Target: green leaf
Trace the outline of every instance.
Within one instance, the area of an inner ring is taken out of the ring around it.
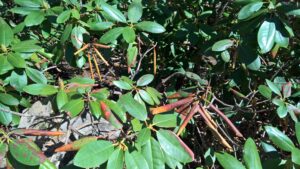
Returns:
[[[287,48],[289,44],[289,37],[284,36],[280,31],[281,30],[276,30],[275,39],[274,41],[281,47]]]
[[[154,77],[152,74],[147,74],[145,75],[144,75],[137,80],[137,86],[145,86],[149,84],[153,81]]]
[[[268,99],[271,99],[272,95],[272,90],[270,88],[265,85],[260,85],[258,88],[259,93],[261,94]]]
[[[142,18],[143,11],[143,7],[141,1],[142,0],[133,0],[129,6],[128,11],[128,17],[130,21],[130,22],[135,23],[140,20],[141,16]]]
[[[63,12],[57,17],[56,22],[59,23],[64,23],[68,20],[69,20],[71,14],[71,10],[67,10]]]
[[[151,134],[151,130],[148,128],[142,128],[144,129],[140,130],[137,136],[137,137],[136,144],[137,142],[140,146],[144,146],[142,145],[146,144],[146,142],[150,140]]]
[[[26,7],[37,8],[41,7],[42,4],[40,3],[43,1],[39,0],[14,0],[14,3],[18,4],[18,5]]]
[[[39,169],[57,169],[55,165],[55,163],[54,165],[51,161],[50,163],[50,160],[46,159],[41,165],[40,163]]]
[[[258,55],[255,59],[255,61],[254,59],[251,63],[247,64],[247,68],[251,70],[256,71],[260,69],[261,65],[261,60],[259,56]]]
[[[28,66],[25,70],[28,77],[33,81],[37,83],[43,84],[47,84],[47,79],[42,72],[39,71],[35,69],[29,67]]]
[[[71,41],[73,45],[76,49],[80,49],[82,47],[83,43],[83,34],[88,32],[82,27],[80,26],[76,26],[78,27],[74,27],[72,30],[71,35]]]
[[[67,24],[64,30],[60,40],[62,45],[64,45],[65,42],[69,39],[73,26],[72,24]]]
[[[226,50],[222,52],[221,55],[222,60],[226,63],[228,63],[230,60],[230,52],[229,54],[228,50]]]
[[[150,169],[165,169],[164,159],[164,155],[162,150],[159,144],[154,138],[150,138],[142,147],[142,154],[145,158],[148,164],[149,168]]]
[[[236,158],[231,155],[227,153],[216,153],[216,156],[218,161],[224,169],[246,169],[241,162],[239,162]]]
[[[113,152],[114,150],[112,143],[111,143],[107,141],[99,140],[100,141],[95,141],[87,144],[84,146],[79,150],[74,158],[74,165],[79,167],[86,168],[92,168],[97,167],[106,162],[109,158]]]
[[[3,56],[0,55],[0,75],[4,74],[11,70],[12,68],[13,70],[13,66],[8,62],[7,57]]]
[[[34,26],[39,25],[44,21],[45,17],[45,13],[41,11],[36,11],[29,13],[29,15],[27,15],[24,21],[26,26],[31,27],[29,26]]]
[[[29,94],[33,95],[48,96],[52,95],[58,92],[57,88],[55,88],[55,87],[51,85],[41,84],[33,84],[31,85],[26,86],[23,88],[23,92],[24,91]]]
[[[287,113],[288,113],[288,109],[285,104],[280,106],[279,106],[276,110],[277,113],[280,118],[282,118],[286,117]]]
[[[194,160],[194,154],[181,139],[172,132],[167,130],[163,130],[161,129],[155,134],[157,134],[157,138],[160,144],[162,149],[164,150],[167,155],[171,156],[175,159],[180,162],[186,163],[190,162]]]
[[[135,67],[136,59],[138,52],[138,48],[131,43],[131,45],[130,43],[127,49],[127,56],[126,54],[127,58],[127,65],[130,67]]]
[[[247,169],[262,169],[262,167],[260,159],[257,148],[254,141],[250,138],[248,138],[244,146],[244,151],[243,156]]]
[[[258,32],[257,39],[258,43],[262,53],[266,53],[270,51],[272,48],[274,44],[275,40],[276,30],[275,23],[270,21],[264,21],[260,27]]]
[[[289,11],[285,14],[287,15],[300,16],[300,9],[295,9],[293,10]]]
[[[126,113],[116,102],[112,101],[106,99],[105,101],[104,99],[105,104],[118,116],[121,121],[125,123],[127,119],[126,117]]]
[[[114,28],[105,33],[100,39],[101,44],[102,43],[106,43],[104,44],[110,43],[114,41],[121,35],[123,31],[123,27],[116,27],[118,28]]]
[[[136,37],[134,29],[131,27],[126,27],[124,28],[122,33],[123,37],[127,43],[131,43],[134,42]]]
[[[118,81],[113,81],[113,84],[119,88],[125,90],[132,90],[133,88],[130,84],[124,81],[120,80]]]
[[[0,110],[0,123],[6,126],[10,124],[12,121],[12,114],[10,113],[5,112]],[[10,110],[10,108],[4,105],[0,104],[0,108],[6,110]],[[1,157],[0,159],[1,161]]]
[[[143,155],[139,152],[135,151],[131,153],[128,152],[130,151],[126,151],[125,154],[125,158],[126,168],[131,169],[149,169],[149,168],[148,164]]]
[[[4,19],[0,17],[0,46],[3,45],[6,47],[9,46],[13,39],[13,32],[10,26],[6,23]]]
[[[248,18],[254,14],[258,11],[260,10],[263,5],[263,2],[255,2],[251,3],[245,6],[240,10],[238,14],[238,18],[239,20],[243,20]]]
[[[68,101],[69,100],[67,95],[65,91],[62,89],[60,89],[57,94],[56,97],[56,101],[57,107],[60,111],[62,108]]]
[[[287,98],[291,96],[291,91],[292,83],[290,82],[288,82],[282,85],[282,93],[284,98]]]
[[[2,143],[1,141],[0,146],[0,161],[5,161],[5,159],[8,149],[8,145],[6,143]]]
[[[272,142],[281,149],[288,152],[291,152],[295,146],[293,143],[286,135],[276,128],[271,126],[265,126],[265,129],[268,134],[269,137]]]
[[[97,119],[101,116],[101,112],[100,105],[97,101],[90,101],[89,103],[89,107],[91,112]]]
[[[300,165],[300,149],[296,148],[295,147],[292,151],[292,162],[298,165]]]
[[[139,120],[144,121],[147,119],[147,111],[144,106],[137,101],[133,99],[131,93],[126,94],[121,96],[120,97],[119,101],[127,112],[131,115]]]
[[[135,26],[140,30],[152,33],[162,33],[166,31],[164,27],[161,25],[155,22],[147,21],[144,21],[137,23]]]
[[[9,94],[5,93],[0,93],[0,102],[6,105],[12,106],[16,106],[19,105],[19,100],[13,96]]]
[[[273,92],[279,96],[281,96],[281,94],[280,90],[274,83],[267,79],[266,80],[268,86]]]
[[[162,127],[170,128],[171,127],[177,127],[179,124],[180,120],[178,116],[179,115],[174,113],[172,114],[161,114],[155,115],[153,119],[153,123],[155,126]]]
[[[11,53],[7,58],[9,63],[13,66],[17,68],[24,68],[26,67],[26,63],[24,59],[18,54],[14,53]]]
[[[79,77],[75,77],[70,80],[69,79],[69,83],[73,83],[86,84],[95,84],[95,80],[87,77],[83,77],[77,76]],[[105,89],[101,90],[101,91],[105,93]]]
[[[218,41],[212,46],[212,51],[220,52],[224,51],[229,48],[233,46],[234,44],[235,43],[231,40],[229,39],[226,39]]]
[[[37,146],[33,142],[28,139],[15,139],[10,142],[9,145],[9,150],[12,156],[19,162],[26,165],[30,166],[34,166],[38,165],[42,163],[47,159],[41,151],[36,148]]]
[[[18,91],[23,91],[23,89],[27,84],[27,77],[25,71],[23,71],[19,73],[18,73],[14,71],[12,71],[10,78],[10,85],[16,89]]]
[[[111,28],[114,24],[111,22],[91,22],[93,23],[89,23],[89,26],[91,30],[97,31],[101,31]]]
[[[150,105],[154,105],[154,102],[151,97],[146,91],[141,89],[141,90],[138,91],[139,94],[144,101]]]
[[[146,90],[147,92],[151,97],[155,103],[156,104],[158,104],[156,105],[160,104],[160,102],[159,98],[161,98],[161,94],[155,89],[151,87],[146,87]]]
[[[23,53],[27,52],[30,53],[35,52],[42,49],[40,46],[36,45],[37,41],[33,40],[25,40],[27,41],[22,41],[18,43],[10,45],[12,46],[12,50],[16,52],[25,52]]]
[[[109,158],[107,164],[107,169],[123,169],[124,157],[124,151],[119,148],[116,148],[112,154]]]
[[[76,100],[71,100],[62,107],[61,109],[68,113],[70,113],[69,115],[72,117],[74,117],[78,115],[84,108],[84,100],[82,99],[74,99]]]
[[[111,6],[106,3],[102,3],[101,6],[101,7],[105,13],[110,17],[108,18],[114,21],[125,23],[126,23],[126,19],[124,15],[123,15],[121,11],[118,10],[118,9]]]
[[[300,142],[300,122],[297,122],[295,125],[295,129],[296,137],[299,144]]]

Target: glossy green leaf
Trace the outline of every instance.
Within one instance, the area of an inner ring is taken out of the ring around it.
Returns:
[[[12,50],[16,52],[22,52],[26,53],[26,52],[30,53],[35,52],[42,49],[40,46],[36,45],[37,41],[33,40],[25,40],[27,41],[22,41],[18,43],[10,45],[12,46]]]
[[[63,12],[57,17],[56,22],[59,23],[64,23],[68,20],[69,20],[71,14],[71,10],[67,10]]]
[[[17,106],[19,104],[19,100],[10,94],[4,93],[0,93],[0,102],[6,105],[13,106]]]
[[[135,67],[137,54],[138,54],[138,48],[131,43],[131,45],[130,43],[127,49],[127,56],[126,54],[127,58],[127,65],[130,67]]]
[[[111,20],[119,22],[126,23],[126,19],[124,15],[123,15],[121,11],[120,12],[117,8],[111,7],[113,6],[106,4],[108,3],[103,3],[102,2],[101,7],[106,14],[108,15]]]
[[[285,36],[278,30],[276,30],[275,39],[274,41],[281,47],[287,48],[289,44],[289,37]]]
[[[288,109],[285,104],[280,106],[279,106],[276,110],[277,113],[280,118],[282,118],[286,117],[287,113],[288,113]]]
[[[71,41],[73,45],[75,48],[80,49],[82,47],[83,43],[83,34],[88,32],[82,27],[81,26],[77,26],[78,27],[74,27],[72,30],[71,35]]]
[[[281,96],[281,94],[280,90],[274,83],[267,79],[266,78],[266,82],[269,88],[276,94],[280,96]]]
[[[141,89],[141,90],[138,91],[139,94],[144,101],[150,105],[154,105],[154,102],[152,98],[146,91]]]
[[[120,105],[119,107],[119,104],[113,101],[109,100],[104,100],[105,104],[114,112],[123,123],[125,123],[127,119],[126,114],[126,113],[121,107]]]
[[[186,163],[194,160],[194,154],[181,139],[172,132],[167,130],[163,130],[161,129],[155,134],[157,134],[157,138],[160,144],[162,149],[166,152],[167,155],[172,156],[172,157],[180,162]]]
[[[260,85],[258,88],[259,93],[261,94],[268,99],[271,99],[272,95],[272,90],[270,88],[265,85]]]
[[[13,38],[13,32],[10,26],[6,23],[4,19],[0,17],[0,46],[3,45],[6,47],[12,42]]]
[[[17,68],[24,68],[26,67],[26,63],[25,61],[20,55],[16,54],[10,54],[7,58],[8,62],[13,66]]]
[[[300,142],[300,122],[297,122],[295,125],[295,129],[296,137],[299,144]]]
[[[16,89],[18,91],[23,91],[23,89],[27,84],[27,77],[25,71],[19,72],[18,73],[14,71],[12,71],[10,78],[10,85]]]
[[[230,52],[229,54],[228,50],[226,50],[222,52],[221,55],[222,60],[226,63],[228,63],[230,60]]]
[[[152,33],[162,33],[166,31],[164,27],[161,25],[155,22],[147,21],[142,21],[135,25],[138,29],[144,31]]]
[[[133,88],[130,84],[124,81],[118,80],[120,81],[113,81],[113,84],[119,88],[125,90],[132,90]]]
[[[135,151],[131,153],[130,154],[127,150],[125,153],[125,160],[126,168],[131,169],[149,169],[149,168],[148,164],[143,155],[139,152]]]
[[[256,71],[260,69],[261,65],[261,60],[259,56],[258,55],[255,59],[255,61],[254,59],[251,63],[247,64],[247,67],[248,69]]]
[[[240,10],[238,14],[238,18],[239,20],[243,20],[248,18],[254,14],[259,10],[260,10],[263,5],[263,2],[255,2],[251,3],[245,6]]]
[[[146,74],[144,75],[137,80],[137,86],[145,86],[149,84],[153,81],[154,77],[152,74]]]
[[[96,31],[101,31],[111,28],[113,25],[113,23],[111,22],[93,22],[89,24],[90,29]]]
[[[250,169],[262,169],[261,161],[259,156],[257,148],[253,139],[249,138],[248,138],[244,146],[244,149],[243,158],[245,162],[247,168]]]
[[[54,165],[51,161],[47,159],[48,160],[45,160],[41,165],[40,163],[39,169],[57,169],[57,166],[56,168],[55,163]]]
[[[149,168],[150,169],[164,169],[165,167],[164,161],[164,157],[163,152],[159,144],[154,138],[150,138],[142,147],[142,154],[145,158],[148,164]]]
[[[29,78],[34,82],[42,84],[47,84],[47,79],[42,72],[39,71],[35,69],[28,67],[24,70],[26,70],[26,73]]]
[[[216,153],[216,156],[218,161],[224,169],[246,169],[241,162],[239,162],[236,158],[231,155],[227,153]]]
[[[148,128],[143,128],[140,132],[139,130],[139,134],[138,132],[136,143],[137,143],[141,146],[144,146],[142,145],[146,144],[146,142],[150,140],[151,134],[151,130]]]
[[[296,148],[295,147],[292,151],[292,162],[298,165],[300,165],[300,149]]]
[[[7,57],[1,56],[0,54],[0,75],[5,74],[6,73],[12,69],[13,69],[13,66],[8,62]]]
[[[23,88],[23,92],[24,91],[29,94],[34,95],[47,96],[55,94],[58,92],[57,88],[55,88],[55,87],[51,85],[41,84],[33,84],[31,85],[26,86]]]
[[[180,122],[180,117],[179,119],[178,114],[172,113],[174,114],[161,114],[155,115],[153,119],[153,123],[155,126],[162,127],[170,128],[171,127],[176,127],[178,126]]]
[[[113,152],[114,150],[112,143],[111,143],[107,141],[99,140],[100,141],[95,141],[87,144],[84,146],[79,150],[74,158],[74,165],[84,168],[90,168],[97,167],[106,162],[109,158]]]
[[[275,40],[276,30],[275,23],[270,21],[264,21],[260,27],[257,36],[257,40],[262,53],[266,53],[270,51],[272,48],[274,44]]]
[[[286,135],[276,128],[271,126],[265,126],[265,130],[267,133],[271,141],[277,146],[281,149],[285,151],[291,152],[295,146],[291,140]]]
[[[56,101],[57,107],[60,111],[62,108],[68,101],[69,100],[67,95],[65,91],[62,89],[60,89],[57,94],[56,97]]]
[[[124,28],[122,33],[123,37],[127,43],[131,43],[134,42],[136,37],[134,29],[131,27],[126,27]]]
[[[289,11],[286,13],[287,15],[300,16],[300,9],[296,9]]]
[[[290,82],[288,82],[282,85],[282,93],[284,98],[287,98],[291,96],[292,83]]]
[[[107,164],[107,169],[123,169],[124,159],[124,151],[119,148],[116,148],[112,154],[109,158]]]
[[[127,112],[134,117],[142,121],[145,121],[147,118],[147,111],[144,106],[137,101],[133,99],[132,95],[129,93],[121,96],[120,97],[119,101]]]
[[[224,51],[229,48],[233,46],[234,42],[232,40],[228,39],[224,39],[224,40],[217,41],[212,47],[212,51],[214,51],[219,52]]]
[[[6,143],[2,143],[1,141],[0,146],[0,161],[5,161],[5,157],[8,150],[8,145]]]
[[[123,31],[123,27],[116,27],[118,28],[114,28],[105,33],[100,39],[101,44],[102,43],[106,43],[104,44],[110,43],[114,41],[121,35]]]
[[[76,100],[71,100],[62,107],[61,109],[68,113],[70,113],[70,116],[73,117],[77,116],[84,108],[84,100],[82,99],[74,99]]]
[[[10,113],[5,112],[1,110],[0,111],[0,122],[1,124],[6,126],[10,124],[12,121],[12,114]],[[2,104],[0,104],[0,108],[6,110],[10,110],[10,108]],[[0,159],[1,161],[1,157]]]
[[[14,0],[15,3],[21,6],[28,7],[37,8],[41,7],[41,2],[43,1],[39,0]]]
[[[141,16],[142,18],[143,11],[143,7],[141,1],[142,0],[133,0],[129,6],[128,9],[128,17],[130,21],[130,22],[135,23],[140,20]]]
[[[44,21],[45,17],[45,13],[41,11],[36,11],[29,13],[29,15],[27,15],[24,21],[26,26],[31,27],[29,26],[34,26],[39,25]]]
[[[159,92],[157,91],[156,90],[156,89],[149,87],[147,87],[146,90],[146,92],[150,95],[154,102],[154,103],[158,105],[159,104],[160,104],[159,96],[160,97],[161,96]]]
[[[37,150],[35,146],[36,146],[33,142],[27,139],[14,139],[13,141],[9,143],[9,150],[12,156],[19,162],[26,165],[31,166],[36,166],[42,163],[46,160],[46,158],[43,153],[42,153],[38,150]]]
[[[90,101],[89,104],[89,108],[92,114],[98,119],[101,115],[102,111],[101,113],[100,104],[96,101]]]
[[[60,40],[62,45],[64,45],[64,44],[69,38],[73,28],[73,25],[71,24],[67,24],[63,32]]]

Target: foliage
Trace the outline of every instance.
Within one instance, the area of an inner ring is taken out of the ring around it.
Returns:
[[[0,159],[9,168],[66,168],[70,167],[91,168],[191,168],[203,167],[246,168],[298,168],[300,152],[298,147],[300,138],[298,117],[300,112],[300,93],[299,22],[300,12],[299,1],[276,1],[246,0],[224,1],[217,0],[177,1],[151,1],[133,0],[127,1],[87,0],[12,0],[0,1],[0,149]],[[53,113],[43,120],[53,127],[23,129],[18,126],[27,117],[26,112],[36,100],[50,101]],[[86,121],[90,114],[93,132],[89,134],[82,133],[72,127],[76,120]],[[118,136],[112,139],[108,136],[103,136],[96,124],[104,119],[113,127]],[[57,137],[51,147],[39,141],[63,134],[65,138]],[[58,131],[63,125],[59,118],[71,124],[65,132]],[[55,155],[61,154],[65,162],[53,161]],[[69,157],[60,152],[78,151]],[[279,152],[270,144],[269,140],[281,150]],[[234,151],[236,157],[229,154]],[[248,138],[244,143],[244,137]]]

